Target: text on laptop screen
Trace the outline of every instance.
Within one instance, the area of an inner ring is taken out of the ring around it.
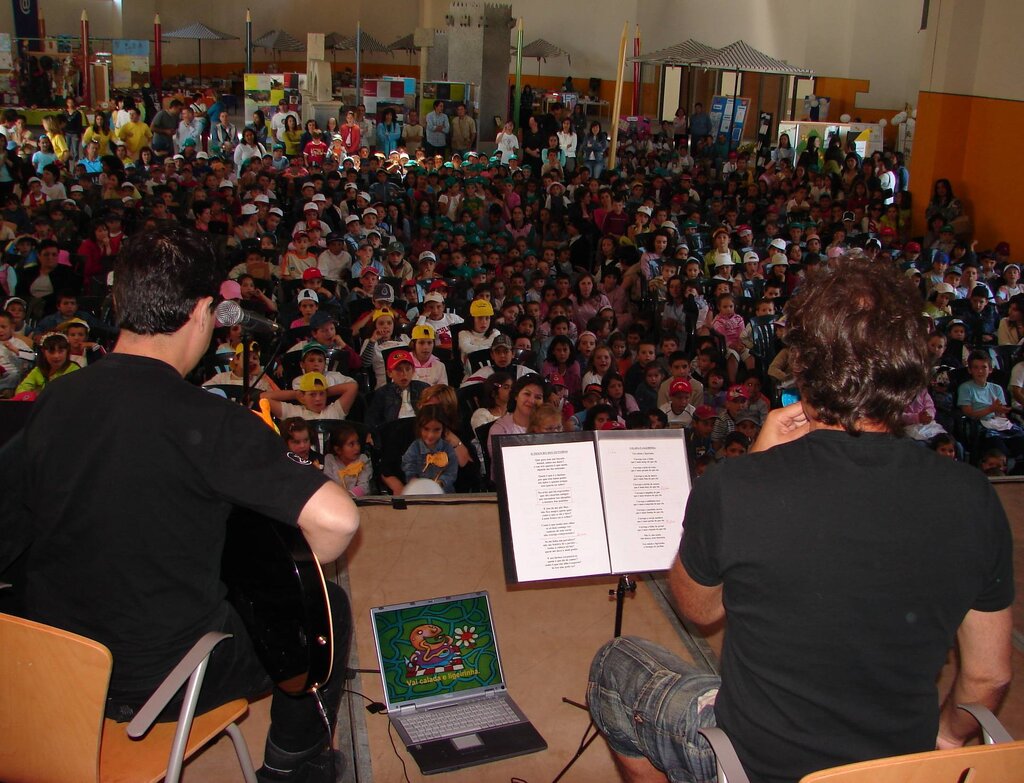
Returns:
[[[477,595],[423,605],[374,612],[374,618],[383,667],[382,673],[390,702],[395,705],[423,698],[442,696],[501,683],[502,679],[486,596]]]

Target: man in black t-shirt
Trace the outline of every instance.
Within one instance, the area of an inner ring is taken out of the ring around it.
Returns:
[[[299,528],[320,562],[333,561],[343,553],[358,527],[358,513],[347,493],[310,466],[292,458],[279,437],[250,412],[182,380],[205,353],[215,325],[214,304],[226,271],[203,236],[186,229],[168,228],[139,234],[125,241],[117,261],[113,294],[121,333],[113,353],[82,372],[80,381],[48,385],[21,434],[9,446],[24,456],[13,461],[0,538],[27,546],[23,597],[28,617],[96,639],[112,650],[114,663],[108,696],[107,716],[128,721],[189,648],[206,632],[217,629],[234,635],[214,649],[199,700],[201,712],[240,696],[260,696],[272,687],[237,613],[225,602],[219,569],[227,516],[236,504]],[[275,689],[261,781],[335,781],[335,762],[314,696],[291,697]],[[333,722],[340,697],[351,624],[347,599],[340,589],[331,591],[335,636],[335,673],[320,691]]]
[[[714,755],[696,730],[717,725],[726,730],[752,782],[794,781],[813,771],[856,761],[961,745],[978,727],[956,704],[974,702],[996,708],[1011,676],[1012,545],[1007,520],[997,497],[982,474],[899,438],[901,414],[928,379],[927,331],[912,292],[896,271],[852,253],[810,277],[787,307],[787,340],[802,402],[771,412],[751,455],[721,462],[696,481],[687,504],[680,554],[671,567],[669,583],[680,610],[702,627],[728,620],[719,677],[700,670],[650,642],[620,638],[600,649],[592,665],[588,704],[627,781],[717,781]],[[959,643],[960,671],[941,710],[935,683],[952,644]]]

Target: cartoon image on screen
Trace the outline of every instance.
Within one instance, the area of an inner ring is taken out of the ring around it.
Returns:
[[[485,687],[502,682],[486,598],[482,594],[427,605],[401,608],[375,613],[374,620],[382,657],[384,679],[390,701],[395,704],[421,698],[448,695]]]

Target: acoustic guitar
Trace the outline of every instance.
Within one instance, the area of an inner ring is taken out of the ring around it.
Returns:
[[[298,528],[289,526],[248,509],[236,508],[229,517],[222,563],[222,578],[228,588],[227,598],[241,617],[252,639],[257,656],[274,682],[287,694],[298,695],[314,691],[330,677],[333,664],[333,631],[329,600],[321,567]]]

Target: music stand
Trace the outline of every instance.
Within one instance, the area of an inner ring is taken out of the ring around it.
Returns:
[[[604,574],[619,576],[617,586],[607,592],[616,599],[613,638],[621,637],[625,597],[636,593],[636,583],[629,574],[666,570],[678,551],[679,533],[691,484],[683,429],[591,432],[496,436],[494,454],[505,571],[507,582],[560,580]],[[576,752],[553,782],[560,780],[599,735],[591,719]],[[589,712],[586,705],[563,696],[563,702]],[[615,480],[615,491],[606,492],[606,485]]]

